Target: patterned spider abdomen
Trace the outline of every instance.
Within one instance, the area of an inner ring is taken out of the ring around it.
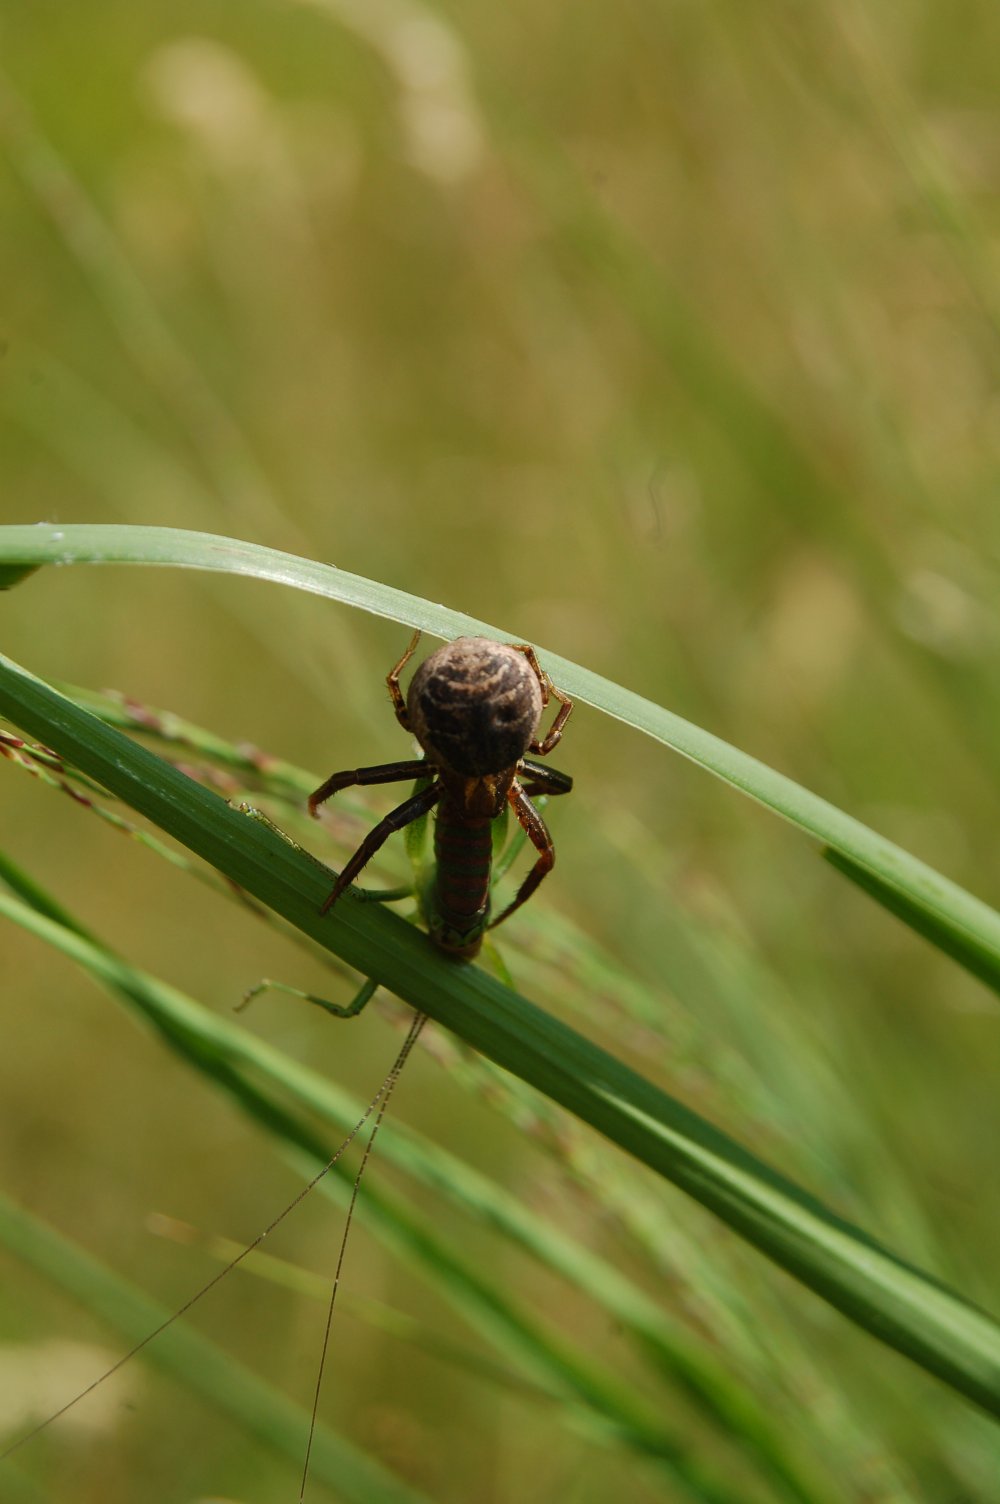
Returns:
[[[537,676],[524,654],[512,647],[485,638],[463,637],[443,646],[427,658],[414,675],[407,698],[407,709],[412,729],[430,762],[466,777],[477,778],[511,769],[527,751],[537,731],[543,707],[542,690]]]

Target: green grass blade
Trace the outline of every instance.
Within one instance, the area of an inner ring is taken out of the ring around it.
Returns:
[[[934,912],[915,902],[906,894],[884,882],[877,874],[852,861],[847,854],[827,847],[822,854],[830,864],[886,909],[996,992],[1000,993],[1000,958],[991,947],[983,944],[977,936],[949,921],[948,917]]]
[[[540,647],[543,663],[559,685],[572,695],[655,738],[769,808],[823,844],[843,853],[853,866],[876,875],[885,891],[899,894],[912,910],[928,914],[928,935],[935,925],[947,929],[1000,964],[1000,914],[857,820],[756,759],[658,705]],[[518,636],[412,595],[326,565],[237,540],[180,530],[114,525],[75,525],[58,528],[43,525],[0,527],[0,565],[36,566],[48,563],[124,563],[173,566],[235,573],[294,586],[448,638],[470,632],[515,641]]]
[[[380,1131],[379,1154],[483,1222],[502,1231],[604,1307],[610,1319],[620,1323],[729,1438],[740,1437],[746,1451],[795,1501],[825,1500],[825,1491],[803,1479],[782,1436],[752,1399],[670,1322],[653,1300],[610,1265],[552,1227],[542,1217],[452,1155],[393,1123]],[[239,1105],[262,1119],[261,1098],[254,1099],[250,1081],[268,1081],[346,1134],[359,1122],[365,1105],[324,1078],[172,987],[125,962],[60,915],[60,909],[0,853],[0,876],[25,897],[30,908],[0,895],[0,914],[22,925],[79,964],[132,1011],[137,1011],[186,1062],[231,1089],[233,1067],[240,1073]],[[447,1299],[456,1295],[469,1318],[481,1326],[485,1309],[492,1339],[528,1367],[551,1391],[572,1392],[583,1402],[610,1412],[620,1427],[631,1419],[627,1400],[558,1349],[513,1310],[498,1290],[486,1291],[482,1278],[474,1278],[393,1203],[376,1192],[375,1207],[382,1235],[430,1268]],[[623,1438],[649,1451],[654,1440],[647,1423],[646,1431],[637,1430]],[[683,1473],[690,1463],[682,1447],[672,1445],[667,1458]],[[322,1147],[313,1143],[307,1177],[324,1161]],[[301,1147],[307,1147],[297,1129],[282,1136]],[[265,1126],[280,1127],[271,1103]],[[362,1205],[366,1211],[373,1203],[367,1190]]]
[[[696,1453],[636,1391],[511,1300],[502,1287],[408,1211],[399,1197],[370,1182],[358,1209],[386,1242],[425,1270],[452,1302],[503,1351],[561,1398],[575,1404],[569,1412],[581,1429],[622,1444],[659,1464],[696,1499],[706,1504],[737,1504],[738,1496],[701,1464]],[[56,947],[152,1021],[161,1037],[175,1052],[225,1091],[247,1115],[292,1148],[292,1156],[309,1180],[331,1159],[331,1148],[258,1083],[259,1070],[241,1070],[243,1057],[256,1066],[267,1059],[283,1087],[298,1073],[295,1066],[261,1044],[239,1038],[240,1031],[211,1016],[193,1000],[139,970],[74,929],[55,924],[42,913],[0,894],[0,912]],[[349,1197],[354,1173],[339,1163],[321,1183],[321,1190],[343,1206]]]
[[[439,954],[423,934],[379,906],[346,899],[328,917],[318,914],[328,886],[318,865],[259,822],[246,818],[144,749],[103,724],[4,658],[0,660],[0,711],[129,803],[319,943],[550,1096],[701,1202],[767,1255],[869,1331],[992,1412],[1000,1416],[1000,1326],[937,1282],[903,1262],[693,1112],[474,966],[457,965]]]
[[[37,571],[38,566],[30,565],[26,566],[14,565],[0,567],[0,590],[9,590]]]

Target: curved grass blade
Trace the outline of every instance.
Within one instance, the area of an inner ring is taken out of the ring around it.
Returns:
[[[246,819],[219,799],[13,664],[0,657],[0,712],[60,753],[327,948],[457,1034],[490,1058],[531,1083],[701,1202],[769,1257],[871,1333],[1000,1417],[1000,1325],[932,1278],[907,1264],[696,1114],[475,966],[456,965],[438,953],[425,936],[381,906],[345,899],[332,915],[319,915],[327,887],[318,865],[259,822]]]
[[[662,707],[535,644],[548,670],[565,691],[664,743],[846,857],[857,868],[875,874],[886,891],[900,894],[913,911],[926,912],[932,924],[947,928],[1000,965],[1000,914],[856,819],[762,763]],[[181,530],[119,525],[69,525],[61,529],[46,525],[0,527],[0,565],[39,566],[48,563],[123,563],[172,566],[234,573],[291,585],[448,638],[464,634],[483,634],[507,641],[519,641],[518,636],[391,587],[326,565],[241,541]]]
[[[784,1439],[751,1397],[667,1318],[654,1301],[612,1266],[547,1224],[539,1215],[455,1157],[398,1124],[386,1124],[380,1136],[380,1156],[514,1240],[601,1305],[612,1319],[629,1331],[658,1366],[730,1440],[738,1436],[745,1452],[792,1500],[815,1504],[828,1498],[825,1488],[805,1480]],[[239,1070],[245,1080],[266,1081],[346,1134],[360,1120],[365,1105],[324,1078],[171,986],[122,961],[65,916],[60,907],[0,852],[0,875],[29,908],[0,896],[0,914],[22,925],[78,963],[123,1004],[149,1022],[187,1063],[213,1080],[215,1062]],[[506,1333],[502,1345],[529,1360],[533,1377],[553,1393],[565,1392],[575,1373],[566,1374],[544,1342],[538,1352],[534,1333],[523,1324]],[[463,1275],[465,1309],[474,1321],[484,1298],[481,1278],[471,1287]],[[389,1208],[380,1218],[380,1230],[397,1244],[408,1242]],[[418,1243],[409,1242],[425,1265],[436,1244],[423,1233]],[[491,1295],[487,1306],[493,1327],[502,1319],[503,1296]],[[579,1400],[593,1404],[598,1392],[578,1393]],[[441,1259],[430,1260],[431,1273],[440,1271]],[[443,1295],[452,1295],[448,1281],[441,1279]],[[456,1265],[449,1255],[448,1271],[454,1275]]]
[[[358,1208],[384,1241],[423,1267],[453,1303],[502,1350],[574,1408],[568,1412],[578,1427],[625,1446],[656,1463],[702,1504],[739,1504],[740,1496],[700,1462],[696,1449],[672,1431],[643,1396],[512,1301],[499,1284],[462,1257],[386,1190],[369,1184]],[[207,1010],[75,930],[62,929],[40,913],[0,894],[0,912],[53,945],[141,1012],[175,1053],[214,1082],[253,1120],[283,1141],[308,1181],[331,1159],[330,1147],[258,1083],[259,1071],[244,1072],[240,1058],[275,1061],[276,1052],[247,1040],[241,1049],[238,1030],[207,1022]],[[342,1206],[354,1176],[338,1164],[319,1186]]]
[[[1000,993],[1000,957],[989,945],[984,945],[978,937],[912,900],[907,894],[883,881],[877,874],[853,861],[846,853],[827,847],[822,854],[832,866],[883,907],[993,990]]]

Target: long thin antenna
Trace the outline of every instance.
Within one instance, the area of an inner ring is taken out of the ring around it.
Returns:
[[[426,1014],[417,1014],[395,1061],[361,1117],[333,1155],[294,1198],[267,1225],[260,1233],[189,1299],[130,1349],[79,1393],[0,1452],[0,1462],[6,1459],[59,1419],[113,1375],[177,1320],[183,1316],[264,1241],[269,1234],[297,1207],[342,1157],[377,1108],[381,1105],[354,1184],[338,1263],[323,1349],[324,1362],[328,1343],[332,1308],[344,1255],[344,1248],[361,1176],[370,1154],[373,1141],[383,1114],[385,1104],[426,1019]],[[311,1450],[318,1400],[318,1383],[309,1435],[309,1446]]]
[[[378,1101],[378,1111],[355,1177],[344,1225],[327,1311],[326,1321],[315,1387],[298,1504],[304,1504],[314,1437],[316,1428],[321,1389],[326,1363],[336,1298],[338,1292],[348,1239],[361,1182],[391,1095],[409,1055],[427,1018],[426,1014],[419,1013],[415,1016],[407,1036],[394,1063],[384,1081],[379,1095],[370,1106],[368,1116]]]

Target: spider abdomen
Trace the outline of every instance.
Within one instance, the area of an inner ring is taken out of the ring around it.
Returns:
[[[524,755],[535,736],[543,708],[542,687],[526,656],[512,647],[483,638],[464,637],[442,647],[427,658],[414,675],[407,698],[407,710],[412,729],[430,761],[468,777],[480,777],[513,767]]]

